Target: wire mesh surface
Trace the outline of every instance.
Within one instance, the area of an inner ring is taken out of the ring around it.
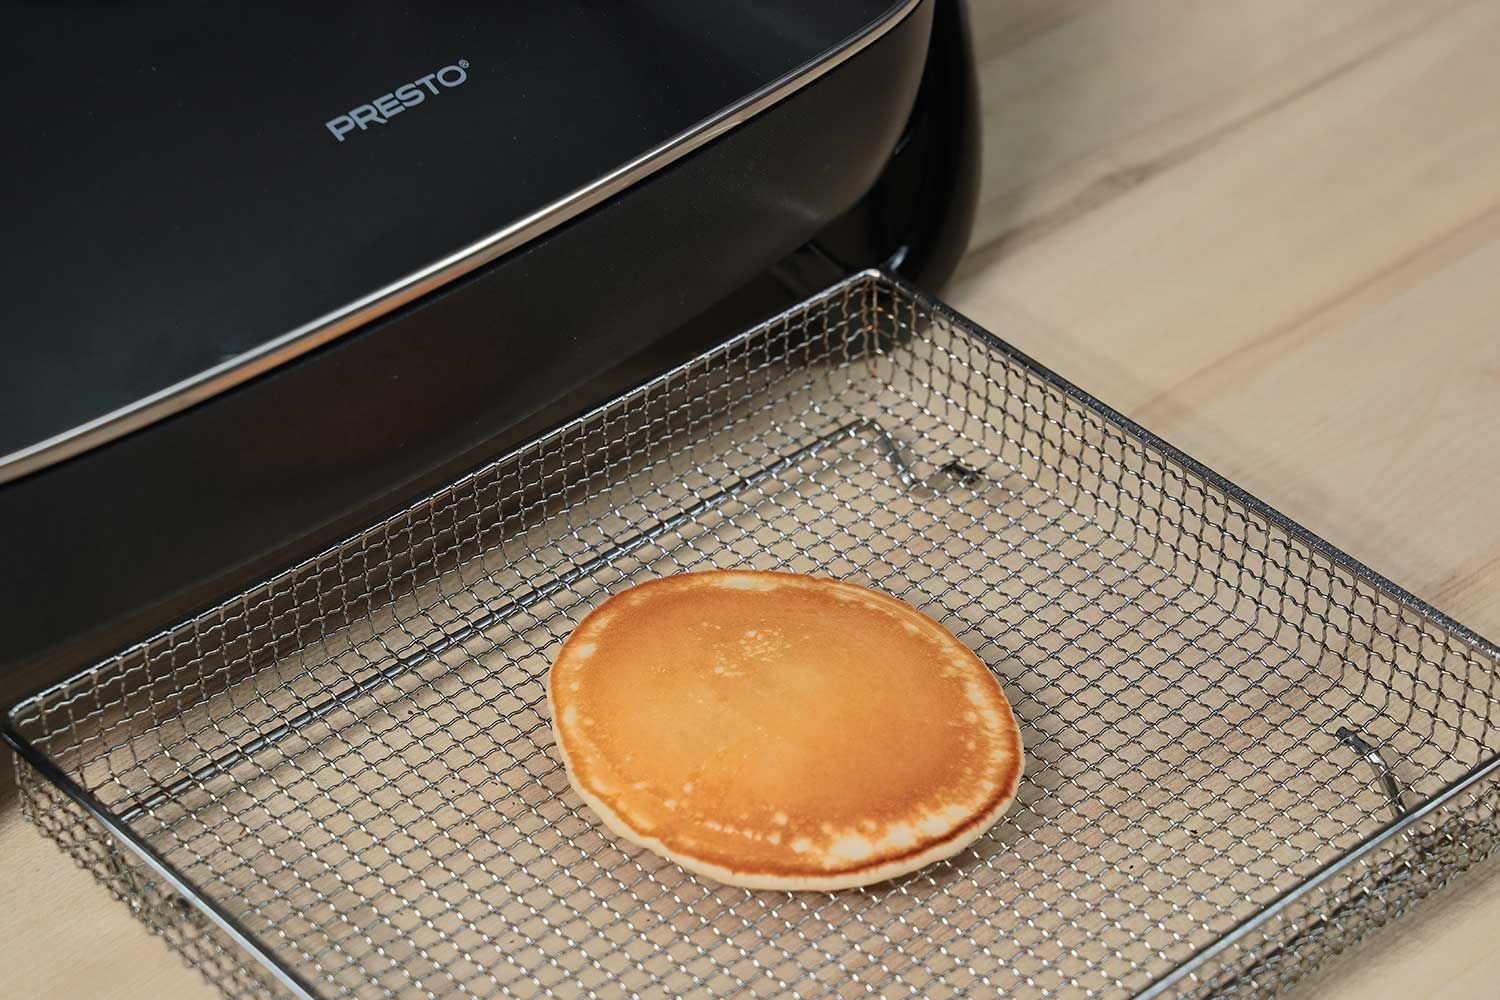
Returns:
[[[7,733],[34,767],[21,767],[28,814],[230,996],[438,997],[544,994],[826,996],[1221,994],[1276,992],[1497,847],[1497,651],[945,309],[882,275],[867,273],[669,373],[292,570],[16,706]],[[1024,730],[1028,768],[1012,812],[965,853],[890,883],[839,893],[752,892],[713,885],[608,835],[570,789],[552,739],[544,695],[549,659],[577,621],[609,594],[653,576],[716,566],[824,573],[882,589],[938,618],[995,670]]]

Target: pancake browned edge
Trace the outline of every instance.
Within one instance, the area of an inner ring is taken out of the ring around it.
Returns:
[[[936,621],[892,597],[853,584],[786,573],[717,571],[668,577],[637,585],[609,599],[580,623],[562,647],[549,675],[548,695],[556,740],[575,790],[616,834],[714,880],[755,889],[830,890],[873,884],[954,855],[980,837],[1010,807],[1022,776],[1023,751],[1019,730],[997,680],[980,659]]]

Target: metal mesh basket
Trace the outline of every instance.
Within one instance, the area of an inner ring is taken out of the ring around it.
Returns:
[[[1497,847],[1497,650],[934,301],[874,272],[858,275],[279,576],[16,706],[9,717],[29,815],[229,996],[752,995],[1196,995],[1276,992]],[[941,620],[996,671],[1023,727],[1029,767],[1012,813],[964,854],[893,882],[837,894],[753,892],[712,885],[606,834],[570,789],[552,743],[543,686],[555,646],[605,595],[652,576],[715,567],[787,569],[842,577],[885,590]]]

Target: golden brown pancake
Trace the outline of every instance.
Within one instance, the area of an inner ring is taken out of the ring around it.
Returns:
[[[783,573],[723,571],[678,575],[641,584],[614,596],[587,617],[566,641],[550,672],[549,693],[554,729],[572,783],[586,803],[619,835],[712,879],[749,888],[829,890],[871,884],[953,855],[976,839],[1004,813],[1015,795],[1023,767],[1018,726],[995,678],[975,654],[929,617],[887,595],[847,583]]]

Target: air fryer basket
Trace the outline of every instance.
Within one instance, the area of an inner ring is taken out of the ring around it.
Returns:
[[[1496,848],[1497,649],[939,304],[879,272],[864,273],[523,448],[326,552],[15,707],[8,717],[29,816],[229,996],[444,997],[592,992],[613,995],[1202,995],[1277,991]],[[646,578],[713,567],[786,569],[841,577],[884,590],[940,619],[997,673],[1023,727],[1029,766],[1013,811],[967,852],[896,881],[840,893],[749,892],[711,884],[607,835],[568,786],[551,735],[543,689],[551,655],[576,622],[609,594]]]

